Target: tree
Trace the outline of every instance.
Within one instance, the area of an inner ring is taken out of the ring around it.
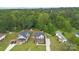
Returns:
[[[60,16],[57,16],[57,17],[54,23],[55,25],[58,29],[62,29],[64,26],[64,20],[65,22],[64,17]]]

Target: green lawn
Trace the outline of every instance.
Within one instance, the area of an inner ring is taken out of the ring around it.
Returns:
[[[25,43],[21,45],[17,45],[11,50],[14,51],[45,51],[45,46],[41,46],[40,44],[40,46],[36,46],[36,45],[33,40],[34,39],[29,39],[28,42]]]
[[[49,34],[47,34],[47,36],[50,40],[51,41],[51,45],[50,48],[51,46],[51,51],[57,51],[61,50],[60,44],[59,41],[58,41],[56,36],[53,36]]]
[[[69,33],[65,32],[64,34],[68,39],[71,43],[75,45],[76,51],[79,51],[79,38],[77,38],[73,32],[71,33]]]
[[[65,46],[64,43],[59,42],[56,36],[55,35],[53,36],[49,34],[49,36],[47,33],[48,38],[50,38],[51,42],[51,50],[54,51],[69,51],[69,50],[79,51],[79,38],[75,37],[75,32],[78,32],[78,30],[74,30],[73,32],[63,32],[63,34],[67,39],[68,41]],[[72,47],[68,49],[70,50],[67,49],[69,46],[67,45],[71,44],[73,44],[69,47]],[[69,44],[67,44],[67,43],[68,43]],[[63,47],[63,48],[62,49],[62,47]]]
[[[16,39],[16,37],[17,33],[13,33],[11,34],[7,34],[7,35],[3,41],[1,42],[0,43],[0,51],[4,51],[9,44],[9,43],[12,39]]]

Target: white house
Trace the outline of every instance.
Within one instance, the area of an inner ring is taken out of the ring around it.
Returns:
[[[67,40],[60,31],[56,31],[56,36],[57,36],[59,41],[63,43],[64,42],[68,41]]]

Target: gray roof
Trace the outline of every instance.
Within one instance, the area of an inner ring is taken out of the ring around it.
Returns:
[[[43,32],[39,31],[40,32],[35,32],[34,34],[35,42],[39,43],[43,44],[41,43],[45,43],[45,36]]]
[[[33,35],[40,37],[38,36],[43,35],[44,37],[44,33],[40,31],[40,32],[33,33],[35,34]]]
[[[28,32],[22,31],[24,32],[22,32],[18,35],[22,35],[24,37],[28,37],[26,36],[30,33]]]
[[[21,40],[19,39],[23,40],[26,40],[28,38],[29,34],[29,32],[23,31],[24,32],[20,32],[17,38],[17,39]]]

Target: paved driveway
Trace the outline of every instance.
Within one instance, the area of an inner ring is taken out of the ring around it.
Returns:
[[[9,44],[9,45],[5,50],[5,51],[9,51],[17,44]]]
[[[50,46],[50,39],[46,38],[46,51],[51,51]]]

